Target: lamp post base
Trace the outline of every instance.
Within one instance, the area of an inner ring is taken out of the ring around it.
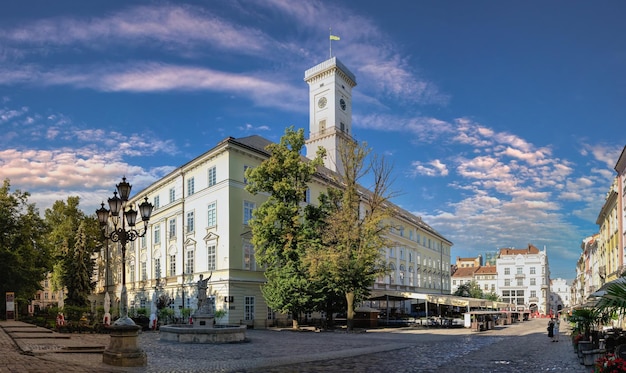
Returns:
[[[103,363],[110,365],[128,367],[147,366],[147,354],[137,346],[137,340],[140,327],[136,325],[114,325],[111,327],[110,344],[103,353]]]

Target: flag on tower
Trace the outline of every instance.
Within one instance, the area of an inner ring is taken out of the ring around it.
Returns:
[[[340,40],[340,37],[335,35],[330,34],[332,35],[330,35],[330,40]]]

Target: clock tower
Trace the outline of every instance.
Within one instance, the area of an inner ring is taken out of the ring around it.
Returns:
[[[347,141],[354,141],[351,136],[352,104],[352,89],[356,84],[356,78],[335,56],[306,71],[304,80],[309,84],[309,102],[310,111],[309,138],[306,142],[306,157],[313,159],[319,146],[326,149],[327,155],[324,163],[325,167],[336,172],[343,173],[343,168],[339,154],[341,143]]]

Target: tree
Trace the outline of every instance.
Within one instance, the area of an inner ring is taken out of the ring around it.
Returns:
[[[484,298],[483,292],[478,284],[475,280],[460,285],[453,295],[457,296],[474,298],[479,299]]]
[[[254,246],[256,262],[265,268],[266,283],[261,287],[264,298],[269,307],[283,313],[291,312],[293,316],[293,327],[298,328],[298,315],[312,307],[312,297],[314,284],[310,281],[307,269],[303,266],[302,258],[308,246],[307,237],[303,229],[304,213],[303,201],[310,182],[318,166],[322,164],[323,151],[318,151],[317,157],[311,161],[304,161],[300,154],[305,143],[303,129],[295,130],[291,127],[286,129],[285,133],[278,144],[271,144],[266,148],[271,156],[255,168],[248,169],[245,176],[248,182],[246,190],[253,194],[264,193],[269,194],[269,198],[253,212],[253,218],[249,223],[252,233],[251,241]]]
[[[354,305],[366,297],[376,278],[386,272],[386,266],[384,262],[383,249],[388,246],[385,235],[389,228],[390,212],[389,208],[392,195],[389,191],[391,168],[384,159],[374,156],[366,166],[365,162],[370,152],[365,143],[348,142],[340,148],[340,155],[344,171],[339,175],[338,186],[330,187],[320,200],[320,206],[323,223],[319,225],[318,235],[322,239],[307,252],[307,261],[311,272],[317,279],[326,278],[332,285],[333,290],[343,294],[346,302],[347,329],[352,331],[354,322]],[[373,179],[373,187],[371,192],[360,187],[359,181],[371,172]]]
[[[69,196],[67,202],[56,201],[51,208],[47,209],[45,213],[45,218],[51,229],[48,240],[54,245],[54,252],[56,261],[53,278],[53,286],[57,289],[65,288],[67,290],[65,304],[72,306],[85,306],[89,304],[87,299],[95,287],[95,283],[91,278],[95,264],[93,255],[101,246],[101,235],[97,220],[93,217],[87,217],[79,208],[80,199],[76,196]]]
[[[46,274],[51,268],[51,262],[49,252],[49,246],[45,239],[48,227],[40,217],[35,205],[28,203],[29,193],[18,190],[11,193],[9,180],[5,179],[0,190],[0,294],[4,295],[8,291],[15,292],[18,303],[26,304],[28,300],[33,299],[36,291],[41,289],[40,283],[44,280]],[[3,300],[0,304],[0,313],[4,316],[6,309],[6,304]]]

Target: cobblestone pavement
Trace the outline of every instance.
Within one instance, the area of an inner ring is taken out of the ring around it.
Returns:
[[[70,339],[36,338],[17,334],[8,322],[0,322],[0,372],[130,372],[240,372],[244,373],[271,372],[352,372],[356,371],[379,372],[534,372],[540,371],[561,372],[591,372],[593,368],[580,365],[570,343],[568,327],[563,328],[561,342],[553,343],[546,335],[547,319],[537,319],[485,332],[476,332],[466,329],[433,329],[415,328],[371,330],[363,333],[327,332],[301,332],[262,330],[247,330],[247,342],[221,345],[183,344],[159,341],[158,332],[143,332],[139,338],[139,344],[148,356],[148,366],[140,368],[118,368],[102,364],[102,353],[58,353],[62,346],[108,346],[109,335],[83,334],[72,334]]]

